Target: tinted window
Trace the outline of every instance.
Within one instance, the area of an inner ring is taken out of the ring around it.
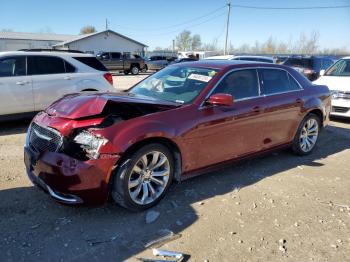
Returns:
[[[76,71],[75,67],[66,61],[63,63],[65,63],[65,67],[66,73],[72,73]]]
[[[14,57],[10,58],[0,59],[0,77],[20,76],[26,75],[26,58],[24,57]]]
[[[106,59],[110,59],[110,54],[108,53],[102,53],[100,57],[103,59],[108,60]]]
[[[120,59],[121,57],[121,53],[118,53],[115,52],[111,53],[112,60],[113,59]]]
[[[107,70],[104,65],[100,62],[94,57],[73,57],[73,58],[82,63],[94,69],[101,71],[107,71]]]
[[[292,77],[288,77],[288,73],[283,70],[267,69],[261,69],[261,73],[263,82],[263,94],[268,95],[268,94],[272,94],[286,92],[300,89],[298,85]]]
[[[259,95],[259,87],[257,73],[256,69],[251,69],[247,70],[241,70],[233,72],[229,74],[222,80],[214,91],[214,93],[222,93],[231,94],[236,100],[245,98],[254,97]]]
[[[31,75],[52,74],[56,74],[65,73],[65,69],[64,62],[61,58],[48,56],[28,56],[28,74]]]
[[[289,74],[288,73],[289,83],[289,87],[290,91],[296,90],[300,90],[301,89],[299,85],[295,79]]]
[[[288,58],[284,63],[284,65],[295,67],[312,68],[312,61],[311,59],[303,58]]]

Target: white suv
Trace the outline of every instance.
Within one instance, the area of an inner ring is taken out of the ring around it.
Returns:
[[[330,114],[334,116],[338,116],[350,118],[350,57],[344,57],[338,61],[325,71],[326,70],[321,70],[320,75],[322,76],[312,83],[320,85],[327,85],[331,91],[332,95],[332,109]]]
[[[71,93],[86,91],[111,92],[116,90],[113,86],[113,81],[112,76],[102,64],[92,55],[80,53],[62,52],[49,52],[16,51],[12,52],[0,52],[0,119],[3,120],[11,119],[45,109],[50,104],[64,95]]]

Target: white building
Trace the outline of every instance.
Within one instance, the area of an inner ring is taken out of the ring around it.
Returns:
[[[127,52],[140,54],[143,55],[145,51],[146,45],[137,41],[115,32],[111,30],[82,35],[43,34],[35,33],[2,32],[0,32],[0,51],[13,51],[21,49],[64,49],[77,50],[96,54],[102,51]]]

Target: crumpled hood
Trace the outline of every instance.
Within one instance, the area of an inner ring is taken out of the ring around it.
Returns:
[[[101,114],[105,107],[108,102],[117,103],[115,104],[123,103],[139,105],[139,104],[169,107],[175,107],[179,106],[179,104],[144,96],[136,95],[128,93],[105,93],[91,94],[87,93],[83,94],[78,93],[74,94],[67,95],[58,100],[51,105],[45,110],[48,115],[53,116],[65,118],[70,119],[75,119],[89,117]]]

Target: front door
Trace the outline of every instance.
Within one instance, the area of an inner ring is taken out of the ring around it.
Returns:
[[[212,94],[219,93],[231,94],[234,98],[234,102],[232,106],[209,106],[203,105],[198,111],[196,118],[201,120],[185,136],[186,145],[192,148],[198,148],[198,151],[193,152],[194,161],[189,166],[184,169],[191,170],[200,168],[256,152],[261,150],[263,143],[262,139],[263,135],[262,132],[265,125],[265,120],[263,115],[264,109],[264,98],[260,96],[258,76],[257,70],[253,69],[242,70],[234,71],[225,76],[224,78],[215,89]]]
[[[14,114],[17,113],[33,112],[34,110],[32,82],[31,76],[26,75],[26,56],[14,56],[0,59],[0,115]]]

